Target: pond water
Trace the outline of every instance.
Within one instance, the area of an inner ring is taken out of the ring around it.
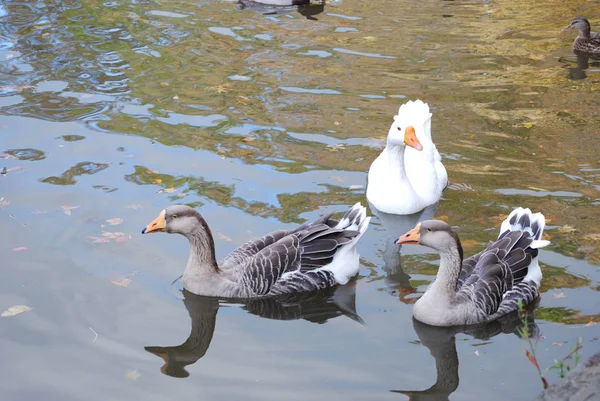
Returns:
[[[178,279],[187,260],[188,242],[175,235],[140,236],[140,230],[168,204],[185,203],[198,208],[213,229],[219,258],[253,236],[313,219],[329,211],[341,212],[365,197],[366,171],[382,148],[392,117],[404,101],[419,98],[429,103],[433,112],[433,135],[452,181],[438,206],[428,211],[456,226],[467,254],[476,252],[497,235],[500,222],[514,206],[523,206],[545,213],[552,245],[539,253],[544,276],[541,301],[531,329],[542,334],[536,350],[542,370],[566,355],[580,337],[582,359],[600,350],[600,140],[600,72],[598,61],[577,59],[571,49],[574,34],[558,33],[576,15],[587,15],[597,31],[600,1],[541,2],[408,0],[344,1],[318,9],[268,15],[225,1],[69,0],[61,1],[0,1],[0,169],[7,168],[0,177],[0,310],[25,304],[24,313],[0,318],[2,399],[55,401],[123,399],[366,400],[481,400],[530,400],[543,386],[524,353],[526,342],[515,334],[515,322],[494,325],[476,333],[432,328],[412,322],[412,303],[436,274],[437,255],[420,246],[398,248],[390,241],[415,224],[412,220],[376,215],[360,243],[361,271],[355,282],[327,293],[285,300],[232,304],[181,293]],[[551,383],[558,379],[555,370],[544,373]]]

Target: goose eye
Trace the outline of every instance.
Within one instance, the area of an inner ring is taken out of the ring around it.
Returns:
[[[432,232],[432,229],[430,228],[427,229],[428,232]]]
[[[397,127],[398,131],[402,131],[402,128],[401,127]]]
[[[172,215],[173,220],[174,219],[177,219],[178,217],[178,215]]]

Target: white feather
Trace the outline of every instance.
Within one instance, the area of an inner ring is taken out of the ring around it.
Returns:
[[[334,256],[332,262],[316,270],[328,270],[332,272],[338,284],[345,284],[353,277],[357,274],[360,268],[359,254],[356,248],[356,244],[367,229],[369,225],[371,217],[366,217],[366,208],[357,202],[335,227],[346,230],[358,231],[359,233],[351,242],[345,245],[341,246]],[[346,217],[356,209],[360,209],[353,221],[351,221]]]

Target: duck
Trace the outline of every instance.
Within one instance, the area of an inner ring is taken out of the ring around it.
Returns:
[[[197,295],[244,299],[319,290],[340,284],[345,284],[359,272],[359,255],[355,245],[368,227],[370,220],[366,215],[366,208],[357,203],[338,221],[331,218],[333,211],[314,221],[290,230],[278,230],[240,246],[221,261],[216,261],[214,239],[206,220],[194,209],[186,205],[172,205],[160,212],[159,216],[142,230],[142,234],[164,232],[181,234],[188,239],[190,246],[189,257],[183,276],[183,285],[186,290]]]
[[[575,40],[573,46],[573,50],[589,53],[596,53],[600,54],[600,32],[591,32],[591,26],[588,20],[583,17],[577,17],[572,20],[572,22],[560,32],[564,32],[576,29],[579,31],[578,35]]]
[[[379,156],[373,161],[369,169],[366,193],[367,200],[379,211],[390,214],[407,215],[416,213],[439,201],[443,191],[448,183],[448,176],[440,155],[431,137],[431,114],[427,103],[420,100],[406,102],[401,106],[388,132],[386,146]]]
[[[530,210],[519,207],[513,210],[501,224],[500,233],[496,241],[491,241],[483,251],[463,260],[463,251],[459,237],[448,223],[440,220],[429,220],[419,223],[411,230],[398,238],[397,244],[420,244],[436,250],[440,255],[440,264],[436,278],[414,305],[413,316],[416,320],[434,326],[456,326],[477,324],[491,322],[537,300],[542,277],[542,272],[538,262],[538,250],[551,243],[542,239],[545,222],[544,214],[538,213],[532,214]]]

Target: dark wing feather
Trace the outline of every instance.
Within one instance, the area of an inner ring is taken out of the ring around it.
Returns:
[[[480,312],[486,316],[492,315],[498,312],[501,305],[509,294],[516,297],[518,289],[523,288],[525,283],[520,285],[527,274],[530,263],[537,254],[537,250],[529,248],[533,238],[528,232],[516,230],[503,233],[497,241],[490,242],[484,251],[465,261],[459,280],[460,289],[456,295],[463,301],[472,300]]]
[[[320,224],[317,226],[312,226],[310,231],[297,233],[300,239],[301,263],[300,269],[304,272],[327,265],[332,262],[334,256],[340,247],[351,242],[360,232],[356,231],[339,229],[332,228],[325,224]]]
[[[262,250],[278,241],[293,232],[292,230],[279,230],[266,235],[262,237],[248,242],[242,245],[237,248],[221,261],[219,263],[219,267],[224,270],[226,270],[240,265],[244,265],[258,253]]]
[[[307,223],[291,230],[281,230],[270,233],[264,236],[246,243],[237,248],[233,251],[219,263],[219,267],[224,270],[248,263],[255,255],[265,248],[273,244],[288,235],[298,233],[307,233],[306,235],[323,232],[323,226],[330,228],[336,226],[338,222],[331,218],[333,211],[322,216],[313,222]]]
[[[248,289],[257,295],[265,295],[269,293],[272,287],[280,278],[284,273],[298,269],[298,263],[300,258],[299,243],[299,239],[294,235],[288,235],[273,244],[262,249],[247,261],[246,265],[239,268],[243,268],[239,283],[241,287]]]

